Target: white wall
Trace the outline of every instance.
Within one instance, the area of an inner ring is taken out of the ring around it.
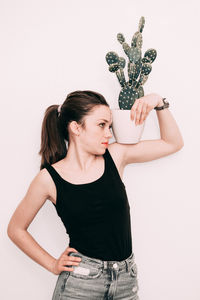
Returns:
[[[89,89],[101,92],[106,98],[111,107],[115,105],[119,95],[120,87],[114,74],[109,73],[105,57],[107,51],[114,51],[125,57],[122,49],[116,38],[117,32],[123,32],[129,44],[137,28],[140,17],[144,15],[146,22],[143,33],[143,54],[149,48],[155,48],[158,53],[157,60],[152,64],[153,69],[144,88],[146,94],[154,92],[166,97],[170,104],[170,110],[178,123],[184,139],[185,145],[181,151],[163,158],[149,162],[129,165],[125,169],[124,178],[131,208],[133,247],[138,268],[139,295],[141,300],[200,300],[200,266],[199,253],[200,249],[199,234],[200,219],[199,214],[200,205],[199,188],[199,116],[200,106],[198,97],[199,77],[199,5],[197,0],[183,1],[141,1],[102,1],[86,0],[82,1],[12,0],[0,0],[0,19],[1,41],[0,53],[1,105],[1,218],[2,226],[0,263],[1,267],[1,299],[51,300],[57,277],[33,261],[15,246],[9,239],[6,232],[8,222],[14,210],[25,194],[30,182],[39,170],[40,159],[39,154],[41,125],[45,109],[50,105],[62,103],[69,92],[79,89]],[[45,248],[51,255],[58,257],[68,245],[68,239],[63,226],[52,204],[48,200],[29,227],[29,231],[41,246]],[[155,109],[148,117],[142,139],[159,139],[159,130]]]

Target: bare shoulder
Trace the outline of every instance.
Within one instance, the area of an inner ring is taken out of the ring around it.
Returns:
[[[44,190],[46,194],[46,197],[55,204],[56,200],[56,187],[54,182],[51,176],[45,167],[44,169],[42,169],[38,175],[38,180],[39,180],[41,185],[43,185]],[[54,166],[53,164],[52,166]]]
[[[28,195],[32,195],[33,194],[38,196],[38,201],[40,198],[41,204],[45,202],[47,199],[51,200],[52,193],[56,192],[55,191],[55,186],[51,176],[47,170],[48,169],[44,168],[38,172],[30,184],[29,188],[27,192]]]
[[[108,149],[116,165],[119,169],[124,168],[125,164],[124,157],[124,148],[120,146],[122,145],[116,142],[113,143],[112,143],[108,145]]]
[[[38,174],[37,174],[35,178],[38,182],[39,183],[44,186],[46,191],[48,191],[48,188],[49,186],[52,182],[51,176],[50,175],[46,168],[42,168],[44,169],[40,170]]]
[[[50,189],[51,183],[52,185],[52,180],[50,175],[46,169],[45,168],[41,170],[40,170],[33,179],[31,183],[30,182],[29,190],[27,191],[33,192],[34,189],[34,192],[38,191],[43,198],[44,200],[45,198],[47,199],[49,195]]]

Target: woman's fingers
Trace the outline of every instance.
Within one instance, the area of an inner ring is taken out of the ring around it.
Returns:
[[[78,265],[80,263],[81,259],[82,258],[77,257],[73,257],[74,259],[73,260],[69,258],[72,258],[70,257],[66,258],[63,258],[62,261],[61,259],[62,263],[70,265]]]
[[[130,115],[132,121],[133,120],[134,120],[136,112],[136,110],[138,103],[138,99],[136,99],[136,100],[131,108],[131,117]]]
[[[139,104],[138,100],[137,98],[131,109],[131,120],[134,120],[134,118],[136,122],[137,110],[138,104]]]
[[[143,104],[142,100],[138,99],[137,99],[134,104],[132,108],[133,108],[133,115],[135,112],[135,124],[138,125],[139,123],[140,118],[142,110]]]
[[[143,109],[144,103],[143,102],[139,102],[138,106],[136,110],[137,113],[136,118],[136,124],[137,126],[140,122]]]
[[[75,257],[68,257],[68,258],[68,259],[65,258],[60,261],[60,266],[63,270],[72,271],[74,270],[73,266],[78,266],[80,264],[81,258],[76,257],[76,261],[73,261],[70,259],[69,258],[73,258],[75,259]]]
[[[147,104],[145,103],[143,103],[143,105],[140,117],[139,121],[139,125],[140,123],[141,125],[146,118],[148,114],[147,108]]]
[[[78,252],[75,248],[67,247],[65,251],[64,250],[63,254],[67,254],[67,256],[69,252]]]
[[[73,266],[77,266],[80,264],[81,258],[79,257],[71,256],[67,255],[71,252],[78,252],[75,248],[67,247],[67,248],[61,255],[59,259],[57,259],[54,265],[53,269],[53,273],[56,274],[60,274],[60,272],[65,271],[72,271],[74,270]]]
[[[135,117],[135,123],[136,125],[140,124],[144,123],[143,122],[146,118],[150,110],[151,110],[147,103],[144,100],[144,99],[139,98],[138,100],[137,98],[134,104],[131,109],[131,120],[134,120]]]
[[[75,265],[76,266],[80,264],[80,262],[72,262],[74,261],[70,262],[69,261],[65,263],[70,266],[73,265]]]
[[[81,260],[81,258],[80,257],[68,256],[69,252],[78,252],[77,250],[73,248],[67,247],[67,248],[61,255],[58,259],[56,259],[52,267],[52,272],[57,275],[61,273],[63,271],[72,271],[75,269],[71,266],[78,266]]]

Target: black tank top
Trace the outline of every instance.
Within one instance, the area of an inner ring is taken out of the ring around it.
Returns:
[[[63,179],[50,164],[45,165],[53,180],[56,186],[57,196],[56,205],[52,202],[56,209],[58,215],[61,219],[69,236],[69,246],[74,248],[81,253],[87,256],[103,260],[114,260],[118,261],[126,259],[132,252],[131,222],[130,217],[130,208],[124,184],[120,177],[116,166],[108,149],[103,153],[104,161],[104,172],[102,176],[93,182],[82,184],[73,184]]]

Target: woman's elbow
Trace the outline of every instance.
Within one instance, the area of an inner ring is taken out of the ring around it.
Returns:
[[[13,241],[17,236],[17,232],[18,233],[20,228],[15,225],[14,224],[12,221],[10,221],[7,227],[7,233],[8,237]]]
[[[8,237],[12,240],[14,235],[14,229],[11,223],[9,223],[7,227],[7,233]]]
[[[184,142],[183,141],[177,145],[176,146],[176,151],[180,151],[184,146]]]

